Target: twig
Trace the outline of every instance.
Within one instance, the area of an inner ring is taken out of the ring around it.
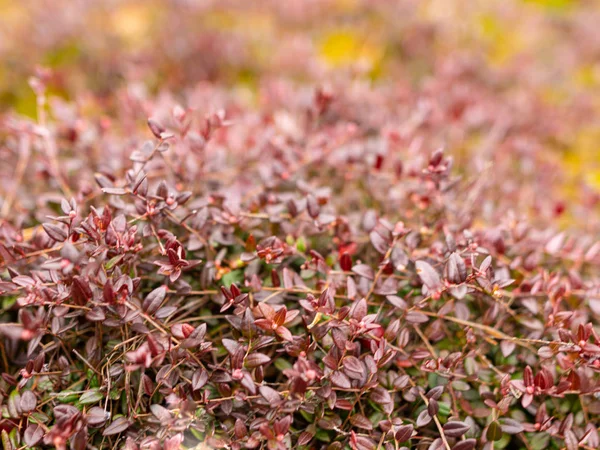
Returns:
[[[7,217],[11,210],[12,204],[16,196],[17,191],[20,186],[22,180],[31,154],[31,143],[29,135],[25,134],[22,134],[19,143],[19,156],[15,172],[15,176],[11,188],[6,197],[4,204],[3,204],[1,213],[2,217]]]
[[[373,293],[376,287],[377,283],[383,272],[385,268],[385,264],[382,263],[380,266],[378,271],[375,276],[371,287],[365,297],[366,301],[368,302],[370,297]],[[392,242],[383,259],[383,263],[389,259],[398,239],[399,238],[395,237]]]
[[[431,317],[449,321],[465,326],[467,326],[478,329],[485,332],[494,338],[502,340],[509,340],[537,354],[537,350],[528,344],[532,343],[546,345],[550,345],[554,343],[552,341],[548,341],[533,339],[518,338],[510,336],[489,326],[453,317],[438,314],[430,311],[420,310],[420,312]]]
[[[86,358],[81,355],[77,350],[73,349],[73,353],[89,368],[97,374],[97,375],[102,376],[102,375],[92,364],[88,362]]]

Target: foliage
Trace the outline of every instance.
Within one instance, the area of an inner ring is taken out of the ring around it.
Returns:
[[[588,121],[586,103],[550,107],[526,80],[535,70],[516,72],[493,69],[476,56],[457,52],[423,57],[431,72],[414,83],[403,77],[371,83],[356,73],[365,72],[374,79],[395,60],[375,44],[380,37],[363,32],[364,42],[342,26],[322,34],[321,53],[331,60],[332,72],[320,71],[318,58],[297,48],[275,62],[250,58],[236,32],[248,25],[232,12],[206,6],[211,35],[195,32],[180,11],[169,25],[181,27],[181,47],[154,46],[147,55],[149,67],[167,73],[156,93],[136,77],[126,50],[116,48],[114,60],[101,49],[80,52],[61,40],[80,29],[68,21],[48,25],[48,32],[69,50],[73,72],[38,68],[30,79],[35,119],[9,112],[0,117],[0,153],[4,161],[0,232],[0,365],[1,433],[3,449],[48,448],[203,449],[207,448],[440,449],[598,449],[600,346],[600,242],[596,241],[598,192],[578,184],[578,201],[564,200],[554,188],[576,167],[545,148],[574,139],[589,150],[594,130],[570,136]],[[142,40],[136,31],[149,34],[152,10],[125,4],[112,19],[135,25],[116,27],[134,47],[158,41],[155,35]],[[403,45],[407,60],[415,62],[420,49],[431,48],[426,24],[416,21]],[[325,2],[308,2],[306,11],[287,10],[268,3],[275,17],[284,24],[318,18]],[[63,92],[63,76],[110,84],[112,70],[124,78],[120,87]],[[229,83],[228,64],[258,75],[254,95]],[[237,5],[267,35],[274,25],[248,6]],[[197,66],[186,60],[195,39],[207,53]],[[390,2],[375,2],[370,12],[398,13]],[[559,227],[563,215],[571,214],[578,224],[566,232]],[[226,48],[227,65],[214,56]],[[553,2],[553,12],[574,2]]]

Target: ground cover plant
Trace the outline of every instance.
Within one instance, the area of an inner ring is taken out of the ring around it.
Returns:
[[[17,73],[26,73],[33,103],[17,92],[2,91],[6,108],[0,119],[1,186],[0,263],[0,431],[3,448],[111,449],[301,448],[312,449],[594,449],[599,447],[600,386],[598,192],[588,144],[597,108],[568,82],[560,61],[587,67],[600,48],[587,21],[600,13],[584,2],[570,8],[557,1],[551,9],[512,2],[478,12],[538,25],[529,45],[501,68],[484,59],[475,44],[464,50],[450,16],[427,20],[413,2],[303,2],[303,8],[282,8],[278,2],[203,4],[155,1],[143,8],[134,2],[115,3],[126,28],[112,24],[127,45],[114,47],[111,33],[97,28],[107,12],[99,6],[77,1],[50,20],[28,1],[17,12],[39,19],[40,29],[14,26],[5,34],[33,43],[31,54],[17,57],[18,39],[0,47],[0,55]],[[356,29],[378,29],[377,42],[388,47],[383,57],[371,41],[355,47],[352,33],[335,31],[320,41],[324,54],[313,54],[308,41],[284,40],[274,60],[254,58],[257,47],[278,48],[272,26],[306,37],[331,24],[325,12],[353,21]],[[556,68],[540,55],[548,35],[565,39],[551,50],[560,57]],[[549,103],[542,91],[550,85],[568,100]],[[153,30],[138,14],[152,14],[152,6],[160,11]],[[202,17],[219,27],[198,30],[193,24]],[[248,34],[240,19],[250,19],[261,31]],[[147,33],[142,40],[130,31],[137,26]],[[565,155],[579,144],[578,158]],[[554,76],[535,78],[541,70]]]

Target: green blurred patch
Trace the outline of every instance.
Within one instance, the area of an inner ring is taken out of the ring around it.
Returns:
[[[75,63],[77,62],[81,54],[81,50],[76,42],[71,42],[50,51],[45,54],[43,64],[48,67],[54,68]]]
[[[9,96],[7,104],[12,106],[17,113],[28,117],[34,119],[37,117],[37,101],[34,92],[27,86],[21,86],[15,91],[14,96]]]
[[[202,21],[205,26],[214,29],[224,31],[238,31],[255,37],[260,35],[264,35],[270,33],[274,30],[275,24],[274,18],[272,15],[262,12],[226,10],[216,10],[202,15]]]
[[[482,36],[486,44],[488,61],[493,65],[500,66],[507,63],[523,49],[523,42],[518,30],[511,24],[503,22],[496,16],[485,14],[480,17],[479,23]]]
[[[578,2],[575,0],[523,0],[525,3],[534,4],[538,6],[550,9],[555,9],[559,10],[568,8],[576,4]]]
[[[320,55],[330,66],[337,67],[345,66],[357,63],[362,63],[368,66],[370,71],[376,69],[383,59],[384,51],[384,46],[375,42],[367,36],[363,36],[352,30],[348,29],[337,29],[325,34],[320,40],[319,45],[319,51]]]
[[[564,154],[563,161],[567,170],[570,175],[578,180],[582,179],[596,189],[600,189],[600,128],[596,127],[585,127],[580,130],[574,138],[570,148]]]
[[[325,36],[321,45],[321,54],[327,61],[329,63],[336,66],[351,63],[357,60],[361,52],[361,43],[354,34],[348,31],[336,31]]]
[[[238,90],[237,95],[249,105],[259,106],[258,105],[259,80],[260,78],[256,72],[249,68],[241,68],[234,73],[234,85]]]
[[[12,109],[19,114],[35,119],[37,115],[37,109],[36,98],[28,83],[28,79],[31,74],[20,74],[11,70],[8,66],[18,68],[17,64],[5,64],[0,66],[0,110],[8,110]],[[43,55],[40,65],[54,69],[76,67],[81,56],[81,50],[76,42],[71,42],[61,46],[50,50]],[[66,98],[67,96],[63,89],[56,86],[49,86],[47,93],[48,97],[55,96]]]
[[[590,88],[598,86],[600,77],[600,68],[596,65],[592,64],[588,64],[582,66],[578,68],[574,74],[573,78],[576,84],[584,88]]]

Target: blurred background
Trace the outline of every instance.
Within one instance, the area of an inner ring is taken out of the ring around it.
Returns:
[[[524,131],[515,136],[510,151],[519,152],[519,170],[522,177],[536,177],[539,170],[553,175],[530,192],[533,197],[552,193],[561,226],[587,228],[590,211],[597,215],[600,185],[600,2],[589,0],[214,0],[0,0],[0,114],[36,117],[36,98],[27,81],[39,65],[53,70],[47,82],[49,95],[75,104],[82,115],[104,117],[118,109],[122,92],[158,98],[164,91],[180,99],[201,83],[219,83],[247,106],[261,106],[263,87],[277,79],[302,86],[351,81],[375,89],[393,89],[400,103],[404,92],[431,93],[457,119],[475,122],[490,108],[495,108],[495,122],[501,130],[503,121],[518,121]],[[445,126],[446,138],[459,163],[484,150],[486,135]],[[469,83],[454,82],[469,76]],[[502,164],[500,152],[495,163]]]

